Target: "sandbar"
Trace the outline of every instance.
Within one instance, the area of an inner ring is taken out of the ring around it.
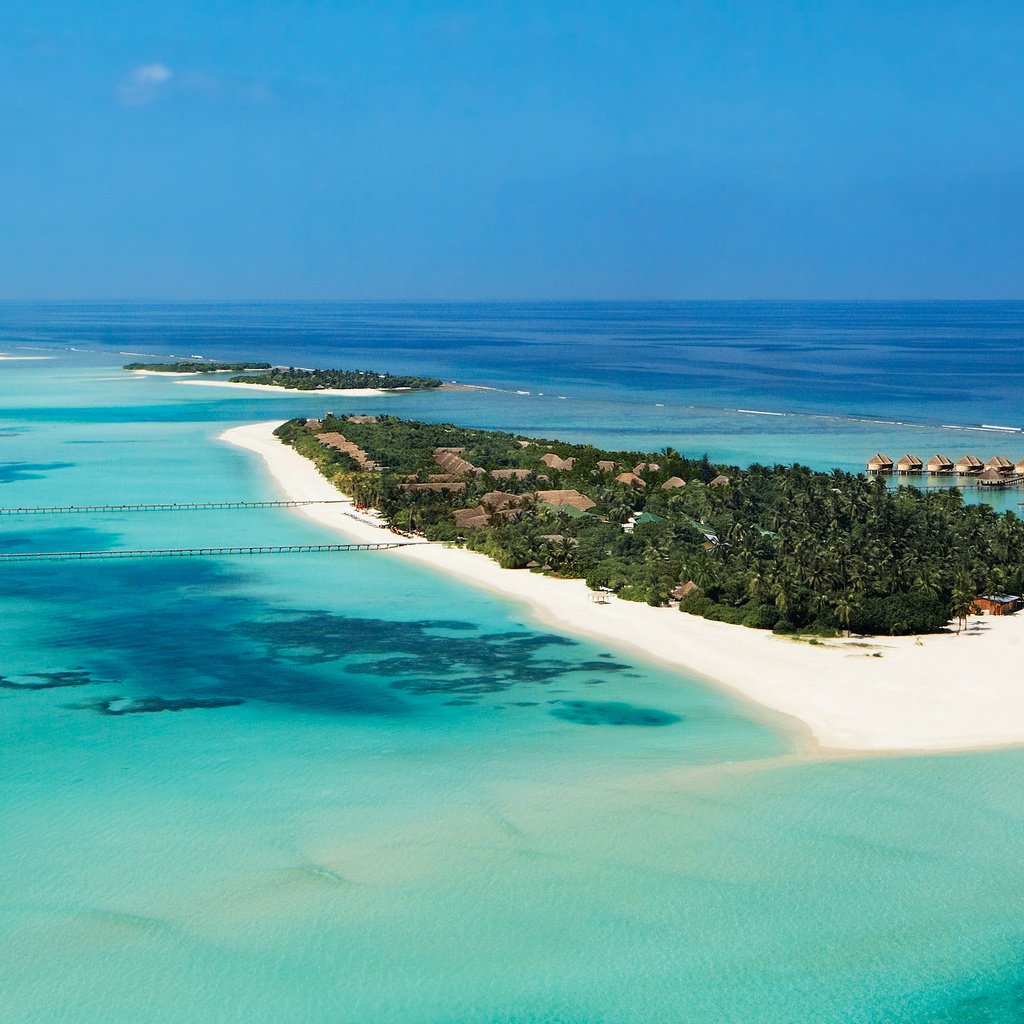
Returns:
[[[616,599],[605,605],[594,604],[584,581],[557,579],[523,570],[505,570],[481,553],[422,541],[397,549],[390,555],[421,563],[530,606],[538,624],[580,634],[676,667],[802,724],[824,750],[852,752],[949,752],[1024,744],[1024,613],[1006,617],[973,616],[963,634],[953,632],[913,637],[886,637],[823,641],[815,645],[770,633]],[[219,439],[260,455],[282,494],[290,500],[337,500],[340,492],[311,463],[273,435],[277,421],[230,428]],[[297,508],[300,514],[360,541],[379,542],[395,535],[348,504]]]

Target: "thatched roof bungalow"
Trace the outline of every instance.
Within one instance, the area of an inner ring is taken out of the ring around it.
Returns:
[[[930,474],[942,475],[952,473],[954,469],[954,462],[945,455],[937,454],[931,457],[926,464],[927,472]]]
[[[909,453],[898,459],[895,465],[895,472],[900,475],[907,475],[920,474],[923,470],[923,461],[917,456]]]
[[[1014,465],[1008,458],[1000,455],[996,455],[989,459],[985,466],[985,470],[993,469],[1002,474],[1006,474],[1013,471]]]
[[[868,460],[866,468],[868,474],[892,474],[894,467],[893,460],[886,455],[877,453]]]
[[[489,471],[489,475],[495,479],[523,479],[531,475],[532,470],[526,469],[496,469]]]
[[[541,457],[540,461],[550,468],[550,469],[568,471],[573,469],[575,465],[575,458],[569,458],[564,459],[550,452]]]
[[[710,487],[716,487],[725,486],[730,484],[730,478],[720,474],[710,481],[708,485]]]
[[[608,473],[612,472],[617,468],[617,464],[613,461],[607,460],[601,460],[596,463],[596,468],[603,473]]]
[[[537,500],[556,507],[568,505],[582,511],[587,511],[595,507],[596,503],[589,497],[573,489],[557,489],[553,490],[545,490],[536,492]]]
[[[627,471],[619,474],[613,479],[618,483],[629,486],[635,486],[646,487],[645,481],[635,473]]]
[[[1016,463],[1014,469],[1014,475],[1024,475],[1024,459],[1022,459]]]
[[[691,580],[676,586],[669,595],[671,601],[678,602],[684,599],[694,593],[700,593],[700,588]]]
[[[642,475],[645,471],[658,472],[661,470],[661,465],[654,463],[648,463],[640,462],[633,469],[633,473],[637,475]]]
[[[681,488],[686,486],[686,481],[678,476],[673,476],[663,483],[660,488],[662,490],[669,490]]]
[[[489,519],[489,513],[482,505],[474,508],[458,509],[453,511],[455,526],[460,529],[480,528],[488,525]]]
[[[981,461],[976,456],[968,454],[960,458],[955,464],[955,471],[961,475],[973,475],[981,472],[984,467]]]
[[[979,487],[1003,487],[1007,485],[1008,481],[1008,475],[993,467],[988,467],[975,477]]]

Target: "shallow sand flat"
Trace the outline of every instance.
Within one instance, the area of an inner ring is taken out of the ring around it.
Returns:
[[[321,396],[328,395],[337,395],[353,397],[378,397],[413,390],[409,388],[399,388],[386,390],[366,388],[344,389],[324,389],[306,390],[287,388],[275,385],[266,385],[216,380],[187,380],[177,379],[175,383],[189,385],[241,389],[251,392],[282,392],[291,395]],[[174,374],[164,376],[180,376]]]
[[[593,605],[585,582],[555,579],[523,571],[504,570],[479,553],[420,542],[395,551],[396,557],[413,559],[499,593],[528,603],[541,623],[598,638],[699,674],[758,704],[803,722],[823,748],[850,751],[953,751],[1024,743],[1024,674],[1019,663],[1024,653],[1024,617],[974,618],[965,634],[828,641],[815,646],[763,632],[680,614],[677,610],[614,600],[608,605]],[[338,499],[338,492],[310,463],[272,435],[277,421],[231,428],[219,438],[260,455],[284,494],[291,500]],[[361,541],[377,542],[395,535],[353,514],[350,505],[298,508],[299,513]]]

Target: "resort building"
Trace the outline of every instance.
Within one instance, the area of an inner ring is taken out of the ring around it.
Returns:
[[[495,479],[523,479],[531,475],[532,471],[528,469],[496,469],[489,471],[489,475]]]
[[[1017,595],[984,595],[976,598],[974,607],[976,613],[997,616],[1012,614],[1024,606],[1024,598]]]
[[[627,471],[619,474],[614,478],[616,482],[624,485],[645,487],[646,485],[642,478],[635,473]]]
[[[923,464],[921,459],[915,455],[907,453],[895,463],[895,472],[899,475],[912,475],[921,474],[923,470]]]
[[[581,511],[588,511],[596,506],[595,502],[587,496],[573,489],[558,489],[552,490],[537,491],[536,496],[538,501],[557,507],[569,506]]]
[[[974,475],[980,473],[984,467],[980,459],[973,455],[965,455],[955,463],[955,472],[961,475]]]
[[[993,469],[1004,475],[1013,472],[1014,464],[1007,458],[1000,455],[996,455],[989,459],[984,468],[987,470]]]
[[[686,486],[686,481],[678,476],[673,476],[666,481],[661,485],[660,489],[667,490],[677,489]]]
[[[951,474],[954,470],[954,462],[945,455],[936,454],[929,459],[926,465],[927,472],[930,474],[939,475]]]
[[[716,487],[725,486],[730,483],[730,478],[723,475],[718,475],[708,483],[708,487]]]
[[[615,462],[607,460],[601,460],[596,463],[596,467],[600,472],[607,473],[611,473],[617,468],[617,464]]]
[[[568,471],[573,469],[575,465],[575,459],[571,458],[563,459],[553,453],[550,452],[541,457],[541,461],[551,469]]]
[[[866,469],[868,474],[877,475],[887,475],[892,473],[894,468],[893,460],[886,455],[877,453],[869,459]]]

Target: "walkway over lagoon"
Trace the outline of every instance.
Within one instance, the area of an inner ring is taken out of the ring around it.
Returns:
[[[396,549],[415,542],[403,541],[375,543],[259,545],[154,549],[115,549],[91,551],[64,551],[8,553],[0,554],[0,563],[43,561],[76,561],[108,559],[134,559],[164,557],[203,557],[236,555],[297,554],[331,552],[378,551]]]
[[[203,510],[293,507],[328,504],[351,504],[343,499],[321,499],[319,500],[284,500],[247,502],[243,501],[214,502],[169,503],[52,506],[9,508],[0,508],[0,516],[84,513],[186,511]]]

